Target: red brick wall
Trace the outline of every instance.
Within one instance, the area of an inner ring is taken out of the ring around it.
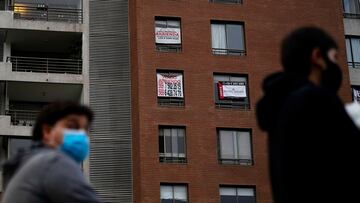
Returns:
[[[341,62],[345,66],[345,48],[341,4],[341,0],[305,0],[301,1],[277,0],[244,0],[244,5],[232,5],[212,4],[205,0],[133,0],[131,7],[131,34],[132,52],[133,121],[134,185],[134,203],[158,203],[160,198],[160,183],[188,183],[189,203],[219,203],[219,184],[242,185],[256,185],[257,203],[272,203],[268,177],[266,135],[258,129],[254,109],[256,102],[262,94],[261,83],[264,77],[270,73],[280,69],[279,57],[279,45],[284,36],[290,31],[300,26],[309,25],[318,25],[331,33],[339,43],[341,50]],[[250,167],[218,165],[216,127],[243,128],[253,128],[253,148],[255,165]],[[216,109],[214,104],[213,77],[214,72],[249,74],[251,110],[226,110]],[[222,20],[241,21],[245,23],[245,29],[247,56],[216,56],[211,53],[211,33],[210,20]],[[167,164],[159,163],[158,154],[158,125],[186,125],[187,152],[188,164]],[[169,108],[157,106],[156,77],[157,68],[184,70],[185,86],[185,108]],[[155,51],[154,32],[154,16],[181,17],[182,41],[182,53],[161,53]],[[347,68],[344,69],[345,82],[341,94],[346,101],[350,100],[350,93]]]

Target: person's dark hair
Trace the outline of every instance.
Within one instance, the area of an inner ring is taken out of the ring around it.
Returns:
[[[311,53],[315,48],[319,48],[323,56],[326,56],[326,53],[332,48],[338,48],[338,47],[335,41],[331,36],[321,29],[314,27],[304,27],[294,31],[287,36],[283,41],[282,46],[282,54],[281,58],[283,67],[286,72],[295,74],[299,76],[307,77],[310,73],[311,65]]]
[[[46,105],[37,117],[35,125],[33,129],[32,136],[33,140],[37,141],[42,140],[43,136],[42,131],[43,126],[46,125],[53,126],[60,120],[71,114],[79,115],[83,115],[87,117],[88,121],[91,123],[93,119],[93,113],[91,109],[86,106],[72,102],[55,102],[48,105]]]

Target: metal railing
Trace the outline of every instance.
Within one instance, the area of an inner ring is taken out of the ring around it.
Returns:
[[[17,3],[14,5],[8,6],[10,10],[14,11],[14,18],[19,19],[32,20],[55,21],[61,22],[78,23],[82,23],[83,21],[83,13],[82,9],[55,8],[49,7],[45,4],[39,4],[21,3]]]
[[[12,109],[7,111],[6,114],[7,115],[11,117],[11,123],[12,125],[23,126],[32,126],[35,124],[36,118],[38,114],[41,111],[29,110],[16,110]]]
[[[182,98],[173,98],[169,97],[171,98],[158,97],[158,104],[161,106],[175,106],[180,107],[184,106],[184,99]]]
[[[235,164],[249,166],[253,165],[253,160],[251,159],[219,159],[220,164]]]
[[[244,50],[229,49],[213,48],[212,49],[213,54],[218,55],[229,55],[242,56],[246,56],[246,51]]]
[[[343,13],[344,18],[347,18],[360,19],[360,13]]]
[[[12,71],[19,72],[25,72],[48,73],[55,73],[76,74],[82,74],[82,60],[80,59],[69,59],[47,58],[27,57],[13,56],[12,56],[7,58],[7,62],[11,62],[12,64]]]
[[[156,44],[156,50],[162,52],[176,52],[178,53],[182,51],[182,47],[181,45],[165,44]]]
[[[348,66],[349,68],[353,68],[360,69],[360,62],[348,62]]]
[[[185,157],[169,157],[161,156],[160,154],[159,161],[162,163],[187,163],[187,161]]]
[[[243,4],[243,0],[210,0],[211,3],[224,3],[239,4]]]

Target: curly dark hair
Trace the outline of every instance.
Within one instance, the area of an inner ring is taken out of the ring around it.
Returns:
[[[32,136],[33,140],[38,141],[42,140],[43,136],[42,129],[44,125],[54,126],[58,121],[69,115],[73,114],[78,115],[82,115],[86,116],[89,122],[91,123],[94,115],[92,111],[89,107],[79,104],[72,102],[55,102],[48,105],[46,105],[37,117],[35,125],[33,129]]]

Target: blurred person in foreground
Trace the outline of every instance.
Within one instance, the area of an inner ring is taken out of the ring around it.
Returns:
[[[360,198],[357,194],[357,188],[353,186],[358,184],[360,173],[360,168],[357,161],[360,156],[360,132],[346,112],[343,103],[337,94],[342,82],[342,73],[338,63],[338,47],[334,39],[321,29],[313,27],[304,27],[296,30],[288,35],[282,43],[282,58],[283,71],[272,74],[263,81],[263,89],[265,94],[257,104],[257,116],[260,127],[268,133],[268,138],[270,173],[273,195],[275,203],[333,202],[360,202]]]
[[[47,105],[38,116],[33,132],[34,145],[31,150],[19,154],[4,164],[3,171],[5,190],[3,197],[2,203],[99,203],[100,201],[83,175],[80,164],[86,159],[89,152],[89,139],[87,134],[89,126],[93,119],[93,113],[88,107],[69,102],[59,102]]]

